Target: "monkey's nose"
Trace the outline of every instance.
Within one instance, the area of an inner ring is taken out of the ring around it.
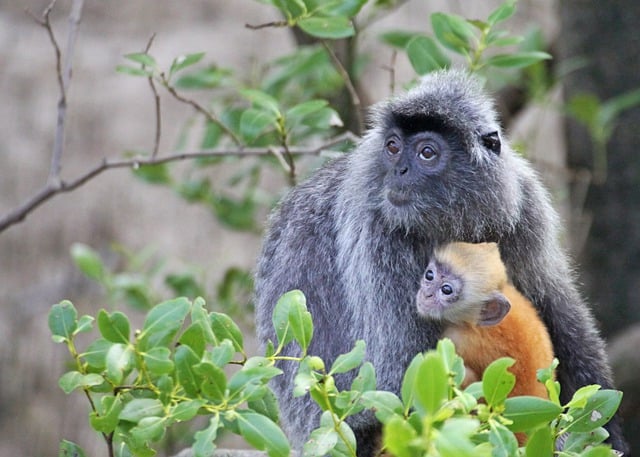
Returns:
[[[406,166],[403,166],[396,168],[396,175],[403,175],[407,173],[408,169],[408,167]]]

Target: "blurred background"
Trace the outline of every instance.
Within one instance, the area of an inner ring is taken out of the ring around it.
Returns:
[[[0,455],[56,455],[59,441],[64,438],[80,443],[91,456],[105,453],[97,435],[88,428],[86,400],[78,393],[67,396],[57,387],[57,378],[65,371],[66,351],[51,341],[46,316],[52,304],[69,298],[82,314],[95,314],[101,307],[113,308],[118,301],[144,308],[146,301],[170,296],[186,287],[203,288],[202,292],[251,331],[251,276],[269,206],[284,190],[288,181],[274,166],[262,174],[253,189],[250,222],[229,216],[230,210],[245,211],[232,177],[246,179],[247,160],[228,160],[206,170],[207,179],[224,192],[226,184],[234,205],[193,204],[170,185],[154,185],[124,169],[109,170],[72,192],[55,196],[19,223],[0,233],[0,424]],[[630,431],[640,428],[640,352],[640,197],[640,111],[636,90],[640,89],[640,1],[619,0],[604,7],[596,0],[520,0],[507,29],[536,37],[555,60],[529,73],[491,85],[513,144],[531,159],[550,189],[565,226],[563,241],[576,260],[576,272],[608,344],[618,386],[625,394],[622,411]],[[249,86],[260,81],[268,62],[293,52],[302,39],[285,28],[248,29],[245,25],[281,20],[276,9],[255,1],[86,0],[74,56],[61,178],[71,180],[106,158],[121,157],[129,151],[149,151],[154,143],[155,109],[147,81],[114,71],[127,53],[141,52],[155,33],[150,52],[164,68],[178,55],[206,51],[205,63],[226,68]],[[46,182],[55,130],[58,96],[54,54],[46,32],[26,11],[39,17],[49,2],[37,0],[0,0],[0,217],[35,194]],[[368,55],[357,87],[365,106],[392,94],[389,67],[393,65],[396,90],[416,77],[406,57],[381,44],[380,35],[387,30],[430,31],[429,13],[440,11],[485,19],[501,2],[423,1],[405,1],[374,22],[361,37],[360,50]],[[160,91],[162,107],[160,154],[200,148],[202,134],[191,107]],[[80,274],[69,253],[76,242],[95,249],[118,284],[111,289]],[[71,0],[60,0],[51,13],[53,28],[64,51]],[[171,170],[184,178],[190,174],[188,165],[177,163]],[[302,163],[302,174],[320,163],[315,157]],[[213,96],[196,91],[189,95],[206,101]],[[170,453],[184,445],[178,441],[167,448]],[[152,298],[141,292],[150,288],[158,291]],[[627,432],[629,441],[639,438]]]

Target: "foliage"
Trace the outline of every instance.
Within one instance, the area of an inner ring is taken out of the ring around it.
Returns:
[[[369,408],[384,425],[382,446],[396,456],[428,456],[553,455],[556,440],[561,436],[566,440],[562,456],[613,455],[607,446],[601,445],[608,433],[601,427],[612,417],[620,402],[622,393],[589,385],[577,391],[572,400],[563,406],[559,401],[559,384],[553,379],[554,366],[539,373],[539,380],[547,386],[550,400],[533,397],[507,397],[516,381],[508,369],[515,361],[504,357],[489,365],[480,382],[461,389],[465,367],[450,340],[441,340],[436,349],[416,356],[406,371],[399,396],[394,393],[376,390],[375,368],[365,360],[365,342],[357,341],[351,351],[336,358],[327,371],[325,361],[307,351],[313,337],[313,323],[301,291],[291,291],[279,299],[272,316],[277,340],[269,344],[264,355],[250,357],[245,353],[243,335],[232,319],[225,314],[207,311],[204,299],[177,298],[157,304],[148,311],[141,329],[133,331],[128,317],[123,312],[100,310],[96,317],[79,316],[73,304],[66,300],[50,308],[49,325],[54,341],[66,345],[74,361],[74,368],[62,375],[58,383],[65,393],[83,390],[92,408],[88,419],[93,429],[104,436],[111,455],[154,456],[154,446],[172,425],[206,415],[208,424],[194,435],[193,450],[196,456],[212,456],[220,429],[239,434],[254,448],[266,451],[270,457],[289,456],[290,444],[278,424],[278,403],[267,382],[282,373],[276,363],[285,359],[299,364],[293,395],[310,395],[323,411],[318,428],[312,432],[302,452],[306,456],[355,456],[356,441],[346,419]],[[334,376],[358,370],[349,390],[338,391]],[[77,345],[77,335],[91,331],[97,323],[99,335],[82,350]],[[519,448],[514,432],[524,432],[530,437],[525,447]],[[62,442],[60,456],[78,447],[74,443]],[[298,345],[299,356],[290,356],[290,344]]]

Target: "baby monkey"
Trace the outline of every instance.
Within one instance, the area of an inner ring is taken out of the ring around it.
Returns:
[[[479,379],[488,365],[498,358],[508,356],[517,361],[510,369],[517,379],[510,396],[530,395],[547,398],[546,388],[535,379],[537,370],[551,365],[554,356],[552,344],[546,328],[533,305],[510,283],[496,243],[477,243],[452,242],[436,249],[422,279],[416,300],[418,313],[427,318],[443,321],[445,325],[443,336],[451,339],[456,346],[458,354],[464,359],[466,371],[463,387]]]

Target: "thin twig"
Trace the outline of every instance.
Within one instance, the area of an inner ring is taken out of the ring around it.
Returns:
[[[286,27],[289,25],[287,21],[272,21],[274,22],[270,22],[256,25],[249,24],[247,23],[246,22],[245,27],[252,30],[257,30],[265,28],[274,27]]]
[[[158,154],[161,135],[161,111],[160,98],[154,81],[153,76],[149,76],[148,81],[154,97],[156,123],[154,141],[154,145],[152,151],[151,157],[155,158]],[[150,49],[155,38],[155,32],[150,38],[144,51],[146,53],[148,53]]]
[[[327,43],[324,39],[322,43],[328,53],[336,69],[339,73],[350,95],[351,101],[355,111],[356,121],[358,127],[358,131],[361,132],[364,130],[364,124],[362,115],[360,98],[350,75],[331,47]]]
[[[20,206],[10,211],[0,218],[0,233],[9,227],[22,221],[32,212],[55,195],[73,191],[107,170],[119,168],[136,168],[146,165],[157,165],[177,161],[226,156],[237,156],[244,157],[274,154],[274,149],[256,148],[248,148],[232,149],[223,148],[209,150],[178,153],[161,157],[142,157],[127,159],[105,160],[82,174],[73,180],[69,181],[48,182],[44,187]],[[318,147],[312,148],[289,147],[288,152],[292,155],[319,155],[324,151],[346,141],[356,142],[359,138],[350,132],[346,132],[329,140]],[[281,154],[285,153],[284,148],[277,148],[276,151]]]

